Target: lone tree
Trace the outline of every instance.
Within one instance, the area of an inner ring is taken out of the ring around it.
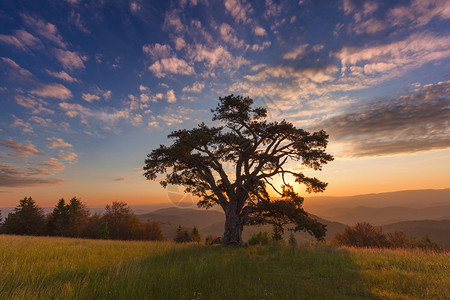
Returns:
[[[218,106],[213,111],[213,121],[220,121],[220,125],[216,127],[209,127],[203,123],[190,130],[183,129],[172,132],[168,137],[174,140],[171,146],[162,145],[150,153],[145,161],[144,176],[150,180],[155,180],[158,174],[166,174],[165,179],[160,182],[164,188],[169,184],[185,186],[185,192],[190,193],[200,198],[197,206],[205,208],[220,204],[226,215],[224,238],[224,244],[240,243],[243,225],[270,224],[278,226],[294,224],[290,229],[297,231],[304,230],[319,239],[324,237],[326,230],[325,226],[309,216],[302,207],[303,198],[294,191],[293,186],[286,182],[285,175],[293,176],[296,182],[305,184],[308,192],[322,192],[328,184],[315,178],[307,177],[301,172],[288,167],[290,161],[298,162],[305,167],[320,170],[322,166],[334,158],[325,152],[328,135],[323,130],[313,133],[297,128],[291,123],[284,120],[280,122],[267,122],[267,109],[260,107],[252,108],[253,100],[248,97],[230,95],[220,99]],[[277,176],[283,181],[280,191],[274,184],[272,179]],[[269,187],[281,196],[272,200],[269,195]]]

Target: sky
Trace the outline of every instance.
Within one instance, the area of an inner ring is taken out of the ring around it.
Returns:
[[[251,96],[256,105],[268,108],[269,120],[286,120],[309,131],[324,129],[330,134],[329,152],[336,158],[319,172],[302,170],[330,184],[323,196],[342,196],[403,190],[448,188],[450,175],[450,2],[445,0],[427,1],[307,1],[183,0],[177,1],[77,0],[45,1],[1,0],[0,9],[0,206],[15,206],[22,197],[32,196],[40,206],[52,206],[61,198],[79,197],[90,206],[101,206],[114,201],[124,201],[131,205],[159,203],[173,201],[158,183],[145,180],[142,169],[146,155],[161,144],[170,144],[167,136],[172,130],[195,127],[200,121],[212,125],[210,109],[215,108],[219,98],[229,94]]]

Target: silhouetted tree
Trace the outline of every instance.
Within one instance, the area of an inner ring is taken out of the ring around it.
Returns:
[[[82,236],[84,238],[97,239],[99,238],[99,234],[100,228],[102,221],[101,222],[101,217],[98,213],[94,213],[94,214],[88,217],[85,225],[82,229],[81,237]]]
[[[34,200],[30,197],[26,197],[22,200],[20,200],[19,204],[14,210],[14,212],[9,213],[3,225],[3,232],[8,234],[27,235],[42,235],[45,231],[45,217],[41,208],[37,206]]]
[[[53,211],[48,215],[47,220],[47,232],[49,235],[64,236],[66,235],[69,219],[68,212],[68,208],[66,204],[64,199],[62,197],[57,203]]]
[[[156,221],[148,221],[144,224],[143,229],[143,239],[146,240],[157,241],[161,241],[165,240],[165,237],[162,231],[160,223]]]
[[[68,218],[68,226],[66,235],[70,237],[82,237],[83,231],[87,225],[90,213],[85,204],[75,197],[73,197],[67,206]]]
[[[381,228],[375,228],[370,224],[366,222],[356,223],[354,227],[347,226],[342,233],[336,233],[334,237],[334,242],[343,245],[358,247],[378,247],[378,248],[386,246],[386,236],[382,232]]]
[[[196,227],[197,226],[194,226],[191,232],[191,236],[194,241],[194,242],[199,243],[201,242],[201,238],[198,230]]]
[[[182,229],[182,228],[180,225],[177,229],[176,234],[174,238],[174,241],[177,243],[184,243],[193,241],[192,237],[189,234],[186,230]]]
[[[401,231],[395,231],[387,234],[387,243],[388,247],[393,248],[408,248],[412,247],[412,245],[411,240],[407,237],[405,233]]]
[[[276,241],[280,241],[283,240],[283,228],[279,226],[275,225],[273,225],[272,240]]]
[[[267,110],[261,107],[253,108],[253,99],[230,95],[220,99],[219,105],[213,111],[213,121],[221,121],[218,127],[209,127],[203,123],[190,130],[185,129],[172,132],[168,137],[175,140],[170,146],[162,145],[148,154],[144,168],[146,179],[155,180],[159,173],[166,174],[165,180],[160,181],[163,187],[172,184],[185,186],[185,191],[199,197],[198,207],[208,208],[214,205],[220,205],[226,216],[224,239],[225,244],[239,243],[244,225],[261,224],[274,224],[281,226],[291,223],[296,225],[292,229],[296,231],[304,230],[320,239],[324,238],[326,230],[325,226],[307,214],[302,207],[303,200],[285,180],[285,175],[293,176],[296,182],[306,184],[308,192],[322,192],[328,184],[315,178],[308,177],[298,170],[289,170],[287,162],[296,161],[308,168],[320,170],[322,166],[334,158],[325,152],[328,136],[323,130],[312,133],[297,128],[291,123],[284,120],[280,122],[266,122]],[[271,179],[275,176],[280,176],[283,182],[281,192],[272,184]],[[282,198],[274,200],[269,197],[268,187],[272,187]]]
[[[110,236],[108,227],[108,223],[106,222],[102,222],[100,225],[100,227],[98,233],[98,238],[101,239],[105,239],[103,240],[109,239]]]
[[[125,202],[113,202],[112,205],[106,205],[104,214],[102,217],[102,222],[107,222],[109,234],[109,238],[113,239],[130,240],[139,239],[140,229],[140,224],[138,220],[132,211],[129,207]]]

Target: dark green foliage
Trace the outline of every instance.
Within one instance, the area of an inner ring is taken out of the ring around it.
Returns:
[[[230,95],[220,99],[218,106],[213,112],[213,121],[220,121],[217,127],[209,127],[203,123],[190,130],[184,129],[172,132],[169,136],[174,142],[169,146],[162,145],[150,153],[145,161],[144,176],[151,181],[160,173],[166,174],[166,178],[160,182],[165,187],[169,184],[181,185],[185,187],[185,192],[190,193],[200,198],[197,206],[207,208],[220,204],[226,215],[224,243],[240,243],[243,226],[257,224],[274,224],[278,226],[294,224],[293,231],[306,231],[321,240],[325,235],[325,226],[309,216],[302,208],[303,200],[285,180],[285,175],[292,175],[297,183],[305,184],[308,192],[322,192],[328,185],[316,178],[307,177],[301,172],[288,169],[287,162],[292,161],[311,169],[320,170],[323,165],[334,159],[325,152],[328,136],[323,130],[313,133],[297,128],[291,123],[284,120],[277,122],[266,122],[267,112],[265,108],[259,107],[254,108],[252,98]],[[278,175],[283,182],[281,191],[271,183],[271,179]],[[280,194],[281,199],[275,200],[269,198],[269,188]],[[231,172],[228,167],[235,168]]]
[[[89,219],[89,212],[85,204],[83,204],[77,197],[73,197],[67,205],[64,199],[60,199],[52,212],[47,219],[47,234],[51,235],[71,237],[82,237],[86,235],[85,231],[88,225]]]
[[[183,243],[192,242],[193,240],[189,233],[180,226],[177,229],[176,234],[174,238],[174,241],[177,243]]]
[[[252,235],[252,236],[248,241],[249,245],[265,245],[269,244],[272,240],[272,239],[271,235],[267,232],[259,232]]]
[[[70,201],[68,205],[68,221],[67,236],[72,237],[82,237],[83,231],[88,224],[89,212],[85,204],[75,197],[73,197]]]
[[[134,214],[126,203],[122,202],[113,202],[112,205],[106,205],[104,214],[102,217],[102,221],[107,223],[109,232],[109,236],[111,239],[130,240],[135,240],[139,239],[140,231],[140,223]]]
[[[67,231],[69,220],[68,206],[66,204],[64,199],[60,199],[54,209],[53,212],[48,215],[47,220],[47,234],[57,236],[65,236]]]
[[[194,242],[199,243],[201,242],[201,239],[198,229],[194,226],[191,232],[191,236],[194,241]]]
[[[273,225],[272,240],[277,241],[282,241],[283,239],[283,232],[284,232],[282,227],[275,225]]]
[[[34,200],[30,197],[26,197],[20,201],[19,205],[14,209],[14,212],[9,213],[3,225],[3,232],[7,234],[28,235],[41,235],[45,233],[45,217],[41,208],[36,205]]]
[[[98,233],[98,238],[104,240],[109,239],[110,235],[109,234],[108,223],[106,222],[102,222],[100,225],[100,227]]]

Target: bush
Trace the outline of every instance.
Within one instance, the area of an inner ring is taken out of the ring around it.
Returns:
[[[347,226],[342,233],[335,234],[333,241],[338,244],[342,245],[358,247],[375,247],[379,248],[387,246],[386,236],[382,232],[381,228],[375,228],[370,224],[366,222],[358,223],[353,227]]]
[[[269,244],[272,240],[272,239],[271,235],[267,232],[259,232],[254,234],[253,234],[251,238],[248,241],[249,245],[265,245]]]

